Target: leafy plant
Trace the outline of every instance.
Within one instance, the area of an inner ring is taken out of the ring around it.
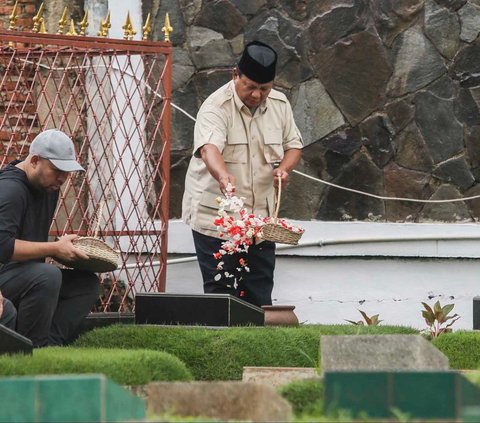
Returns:
[[[360,310],[358,310],[361,314],[363,317],[365,321],[359,320],[360,321],[345,320],[348,322],[353,324],[354,325],[365,325],[365,323],[369,326],[376,326],[383,320],[379,320],[379,314],[369,317],[364,311]]]
[[[426,310],[422,310],[422,314],[428,327],[426,330],[428,334],[432,339],[437,337],[444,333],[451,332],[451,327],[460,317],[458,314],[448,315],[452,310],[454,308],[454,304],[448,304],[442,307],[438,301],[434,304],[433,309],[423,301],[422,304]],[[449,320],[450,322],[446,324]]]

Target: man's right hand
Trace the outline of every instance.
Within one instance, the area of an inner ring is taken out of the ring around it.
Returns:
[[[78,259],[83,259],[85,260],[89,258],[89,256],[73,244],[73,240],[79,236],[75,234],[71,234],[69,235],[65,235],[59,238],[55,243],[58,250],[54,257],[68,262]]]

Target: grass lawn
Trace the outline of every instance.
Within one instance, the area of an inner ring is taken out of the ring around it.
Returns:
[[[144,349],[167,352],[177,357],[187,365],[195,380],[241,380],[244,366],[309,367],[318,367],[320,342],[320,335],[392,334],[418,334],[417,330],[408,327],[392,326],[317,325],[302,325],[298,327],[243,327],[220,329],[210,329],[199,327],[178,327],[122,325],[115,325],[109,327],[97,329],[82,335],[75,343],[75,347],[133,349]]]

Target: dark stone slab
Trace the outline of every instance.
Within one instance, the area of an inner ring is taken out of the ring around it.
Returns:
[[[192,87],[195,91],[192,92],[193,97],[197,99],[197,111],[200,106],[207,97],[219,88],[231,80],[233,76],[232,68],[229,68],[221,70],[208,70],[197,72],[191,80]],[[196,117],[196,110],[194,115]]]
[[[193,145],[193,134],[194,122],[186,115],[181,111],[175,108],[171,108],[171,150],[182,150],[191,148]],[[199,107],[196,101],[196,93],[192,84],[189,84],[181,90],[176,90],[172,95],[172,101],[177,106],[184,110],[192,116],[195,117]]]
[[[432,94],[439,98],[448,100],[452,100],[456,97],[457,89],[454,83],[447,75],[443,75],[437,80],[432,83],[428,86],[428,91]]]
[[[434,191],[430,185],[432,177],[428,174],[403,168],[392,162],[384,168],[385,192],[387,196],[392,197],[418,199],[428,199]],[[415,221],[423,206],[422,203],[403,201],[385,201],[386,216],[387,220],[393,222]]]
[[[468,125],[469,126],[480,125],[480,112],[479,107],[473,97],[471,91],[467,88],[461,88],[457,97],[454,102],[454,110],[455,114],[459,121]]]
[[[318,210],[325,185],[293,173],[290,176],[288,185],[285,191],[285,196],[282,191],[281,205],[279,215],[282,217],[289,219],[293,218],[308,221],[314,218]],[[317,176],[317,172],[321,174],[321,167],[314,167],[307,163],[302,159],[295,169],[312,176]],[[318,174],[319,178],[323,175]],[[302,206],[298,207],[300,203]]]
[[[33,349],[33,345],[31,341],[27,338],[4,326],[0,324],[0,354],[15,354],[19,353],[28,354],[32,354]]]
[[[462,191],[465,191],[475,183],[475,179],[470,171],[469,167],[465,159],[465,157],[461,156],[449,160],[438,165],[434,170],[433,175],[443,181],[454,185]]]
[[[191,61],[189,53],[185,49],[178,47],[174,47],[172,50],[173,63],[172,64],[172,92],[184,86],[189,80],[195,72],[195,68],[193,62]]]
[[[471,216],[465,202],[448,202],[446,203],[429,203],[425,205],[419,216],[418,222],[465,222],[472,220]],[[443,183],[430,198],[432,200],[439,200],[463,198],[462,194],[454,187]]]
[[[335,221],[344,220],[364,220],[374,216],[385,216],[385,207],[383,201],[363,195],[357,194],[336,188],[327,187],[320,208],[316,218],[320,220],[331,220]],[[374,194],[383,194],[383,173],[365,154],[361,154],[358,158],[347,164],[342,172],[333,182],[339,185],[350,188]]]
[[[416,121],[432,157],[434,162],[437,163],[447,160],[453,156],[460,153],[463,149],[463,127],[457,120],[453,111],[453,101],[439,98],[428,92],[420,92],[415,96],[416,114]],[[431,113],[433,109],[436,113]]]
[[[455,79],[459,81],[462,86],[467,87],[472,87],[480,85],[480,75],[478,71],[478,65],[480,62],[480,40],[477,39],[476,41],[460,50],[454,59],[454,62],[450,69],[451,76]]]
[[[227,294],[191,294],[137,293],[135,297],[135,324],[144,324],[185,325],[197,325],[227,327],[232,326],[243,326],[247,325],[264,326],[264,311],[260,308]]]
[[[396,132],[398,132],[404,128],[414,119],[414,108],[411,100],[407,99],[400,99],[402,100],[393,101],[387,104],[385,108],[389,119],[395,129]]]
[[[327,47],[333,44],[339,40],[352,34],[363,30],[366,28],[368,21],[367,7],[363,0],[358,0],[352,3],[338,3],[331,6],[330,10],[315,18],[310,24],[308,28],[307,34],[312,51],[318,52]]]
[[[253,15],[257,14],[262,7],[267,3],[267,0],[231,0],[233,4],[239,11],[245,15]]]
[[[389,47],[398,34],[402,33],[407,28],[408,28],[423,9],[423,0],[410,0],[402,1],[378,0],[373,3],[372,12],[377,30],[384,42],[385,42]]]
[[[158,24],[152,25],[153,29],[152,34],[152,39],[156,41],[163,41],[165,36],[162,30],[164,23],[166,14],[168,13],[171,25],[175,30],[169,35],[173,46],[180,46],[184,44],[186,40],[186,26],[183,18],[183,14],[178,0],[163,0],[159,2],[150,0],[151,5],[147,10],[151,11],[152,21]],[[145,5],[143,7],[145,11]]]
[[[207,28],[209,28],[222,34],[225,38],[230,39],[241,33],[247,22],[246,18],[229,0],[212,0],[214,1],[203,2],[202,8],[195,21],[195,25]]]
[[[393,156],[394,152],[392,142],[392,134],[388,126],[388,118],[384,115],[376,114],[362,122],[360,126],[361,133],[364,141],[363,141],[376,165],[381,168],[387,164]]]
[[[433,160],[421,133],[416,125],[412,122],[401,132],[393,139],[396,146],[395,160],[397,164],[405,168],[425,172],[430,172],[433,168]]]
[[[476,221],[480,220],[480,198],[470,200],[466,201],[466,203],[470,212],[472,216]],[[480,196],[480,184],[477,184],[473,187],[464,193],[465,197],[469,197]]]
[[[303,29],[276,11],[263,13],[251,20],[245,29],[245,42],[260,39],[275,49],[278,55],[276,78],[277,83],[289,88],[297,84],[310,78],[314,74],[307,59],[302,33]]]
[[[445,7],[452,11],[456,11],[462,7],[467,1],[468,0],[435,0],[438,5]]]
[[[446,72],[446,68],[441,56],[430,41],[424,35],[420,26],[414,26],[401,34],[396,38],[392,46],[392,52],[394,67],[393,74],[388,86],[388,92],[389,96],[395,97],[416,91],[432,82],[442,74]]]
[[[469,43],[475,40],[478,36],[480,32],[480,6],[471,1],[467,1],[467,2],[462,8],[458,10],[458,15],[460,19],[461,27],[461,31],[460,38],[464,41]]]
[[[236,61],[234,59],[230,45],[220,33],[207,28],[196,26],[189,27],[189,38],[188,45],[191,52],[193,62],[197,69],[213,68],[218,67],[233,67]]]
[[[458,50],[460,43],[460,24],[455,13],[449,11],[448,9],[438,5],[434,0],[427,0],[425,3],[425,34],[441,54],[448,59],[452,59]]]
[[[345,124],[344,118],[329,96],[322,84],[318,79],[312,79],[299,85],[298,89],[294,90],[292,97],[292,105],[295,121],[302,135],[305,146],[322,138]]]
[[[480,167],[480,125],[476,125],[468,129],[465,134],[465,141],[469,164],[474,168]]]
[[[378,37],[365,31],[353,35],[313,55],[312,60],[320,78],[325,87],[330,94],[341,111],[352,125],[357,124],[372,112],[382,107],[385,99],[385,90],[391,71],[384,47]]]

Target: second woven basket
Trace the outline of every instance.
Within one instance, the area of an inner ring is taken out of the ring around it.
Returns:
[[[262,226],[263,239],[274,242],[293,245],[297,245],[303,233],[304,232],[297,232],[282,225],[278,221],[278,214],[280,205],[281,195],[281,177],[279,177],[278,186],[277,194],[275,199],[276,203],[275,210],[273,215],[270,219],[270,222]]]

